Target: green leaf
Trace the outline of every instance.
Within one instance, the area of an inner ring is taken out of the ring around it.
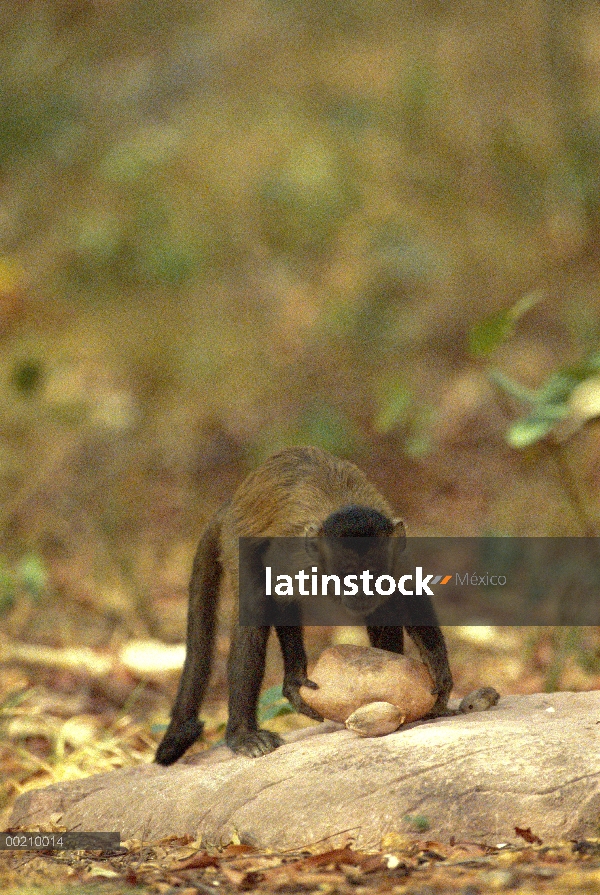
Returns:
[[[516,382],[497,369],[493,369],[489,371],[489,376],[492,382],[510,397],[524,403],[535,405],[537,398],[537,392],[522,385]]]
[[[529,419],[519,420],[510,427],[506,436],[506,440],[511,447],[521,450],[532,446],[542,440],[550,431],[553,425],[553,421],[534,418],[527,418]]]
[[[530,293],[528,293],[518,300],[508,311],[515,323],[544,298],[544,294],[543,290],[535,290]]]
[[[261,723],[271,720],[274,718],[293,713],[295,711],[289,703],[285,700],[280,705],[271,707],[259,712]]]
[[[537,392],[537,400],[541,405],[562,404],[568,400],[573,390],[581,380],[569,373],[563,370],[559,370],[548,378],[544,385],[540,387]]]
[[[494,350],[507,341],[512,334],[516,324],[521,317],[537,303],[542,299],[542,292],[533,292],[524,296],[509,308],[493,314],[471,327],[468,336],[468,351],[474,357],[488,357]]]
[[[262,707],[272,706],[283,699],[282,689],[282,685],[276,685],[269,688],[260,695],[259,705]]]
[[[277,685],[270,688],[263,693],[259,701],[259,716],[261,724],[276,717],[293,713],[294,710],[282,693],[282,689],[281,685]]]
[[[506,341],[513,332],[514,324],[506,311],[502,311],[487,318],[471,327],[468,336],[468,349],[471,356],[478,358],[487,357],[492,354],[494,350]]]
[[[0,713],[14,708],[20,705],[31,692],[29,687],[25,687],[21,689],[9,692],[0,704]]]
[[[320,253],[331,244],[348,213],[356,206],[353,184],[347,168],[331,146],[319,141],[311,141],[305,133],[295,149],[291,150],[287,159],[274,167],[260,180],[256,196],[261,214],[262,229],[265,239],[276,252],[293,256]]]

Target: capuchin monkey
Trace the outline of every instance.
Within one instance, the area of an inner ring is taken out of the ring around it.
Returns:
[[[357,467],[315,447],[283,449],[250,474],[204,530],[194,561],[190,584],[186,658],[168,730],[158,748],[155,761],[170,766],[202,735],[203,724],[197,717],[208,683],[212,657],[219,589],[223,578],[227,578],[238,602],[239,538],[304,538],[310,556],[325,573],[328,569],[327,545],[330,538],[380,538],[386,544],[403,549],[406,538],[402,521],[394,517],[391,507]],[[258,728],[256,711],[264,674],[269,626],[242,626],[237,619],[233,627],[228,665],[229,704],[225,740],[234,752],[253,757],[268,754],[283,743],[278,734]],[[323,718],[300,697],[299,687],[318,688],[307,676],[307,662],[301,625],[284,625],[275,627],[284,662],[283,693],[297,711],[322,722]],[[444,638],[428,600],[429,625],[406,626],[432,676],[437,699],[432,714],[444,714],[452,682]],[[403,627],[368,623],[371,612],[376,620],[380,595],[369,605],[363,597],[347,599],[345,608],[365,622],[372,647],[403,653]]]

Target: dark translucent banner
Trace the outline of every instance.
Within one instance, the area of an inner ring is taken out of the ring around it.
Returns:
[[[16,831],[7,833],[0,833],[0,850],[32,850],[41,851],[84,850],[113,851],[120,850],[120,832],[32,832]]]
[[[600,625],[600,538],[512,538],[506,537],[454,538],[310,538],[241,538],[239,544],[240,558],[240,624],[245,625],[434,625]]]

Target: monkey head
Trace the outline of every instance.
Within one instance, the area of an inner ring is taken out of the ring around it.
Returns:
[[[305,530],[305,545],[307,554],[323,575],[335,575],[344,580],[353,575],[356,581],[348,587],[341,589],[337,597],[331,588],[328,593],[354,616],[365,617],[389,599],[389,594],[380,594],[373,588],[373,581],[382,575],[394,575],[399,555],[406,546],[406,535],[402,520],[398,518],[390,519],[382,513],[369,507],[350,505],[337,510],[320,523],[310,523]],[[370,583],[361,577],[364,569],[373,574]]]

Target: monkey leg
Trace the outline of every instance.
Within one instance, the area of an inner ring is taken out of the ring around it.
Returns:
[[[269,626],[254,627],[236,626],[233,634],[228,664],[229,696],[229,713],[225,738],[227,744],[234,752],[251,757],[257,757],[269,753],[282,744],[282,739],[276,734],[258,727],[256,715],[258,700],[264,674]]]

